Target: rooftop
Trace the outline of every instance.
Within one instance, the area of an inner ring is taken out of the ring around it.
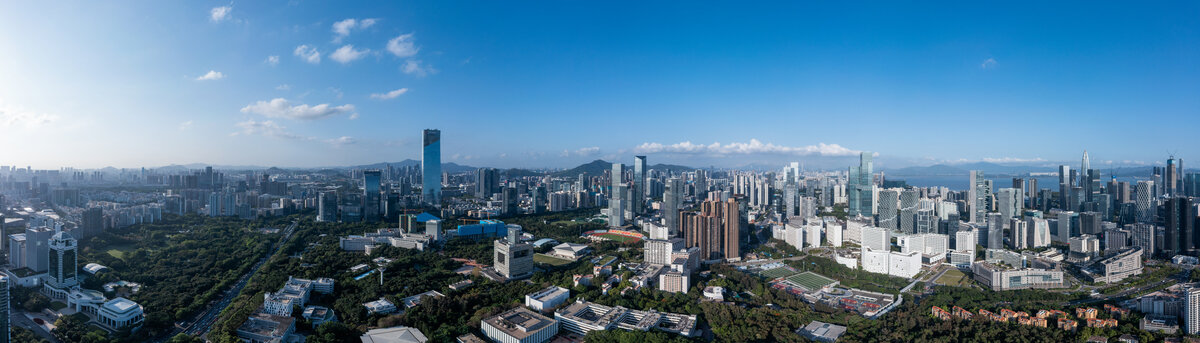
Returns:
[[[140,305],[133,301],[122,297],[118,297],[106,303],[102,306],[114,312],[119,313],[125,313],[131,311],[135,309],[139,309],[142,307]]]
[[[560,287],[556,286],[551,286],[544,289],[534,293],[528,295],[529,297],[539,301],[542,301],[564,295],[569,295],[569,291],[565,288]]]
[[[370,330],[360,337],[362,343],[423,343],[429,340],[419,329],[402,326],[396,327]]]
[[[846,331],[846,327],[817,321],[813,321],[803,328],[798,330],[798,333],[805,336],[816,340],[831,341],[835,341]]]
[[[533,312],[523,307],[517,307],[495,316],[485,319],[484,322],[519,340],[526,338],[555,323],[555,320]]]

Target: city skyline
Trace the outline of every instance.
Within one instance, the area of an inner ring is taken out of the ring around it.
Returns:
[[[633,12],[621,4],[584,10],[570,3],[539,6],[536,11],[507,4],[390,3],[368,9],[334,4],[144,3],[128,8],[123,4],[73,2],[0,4],[0,31],[29,33],[0,35],[0,48],[17,53],[0,63],[0,121],[0,143],[9,148],[4,163],[39,168],[151,167],[195,163],[297,167],[335,166],[420,159],[420,127],[444,130],[443,161],[473,166],[541,168],[566,168],[597,159],[624,162],[645,154],[655,163],[731,167],[803,161],[815,169],[840,169],[855,163],[859,151],[877,152],[879,168],[985,161],[1045,165],[1073,163],[1085,148],[1095,155],[1094,166],[1159,165],[1170,155],[1192,161],[1185,134],[1171,134],[1169,123],[1195,117],[1200,106],[1197,63],[1199,6],[1184,2],[1132,9],[1084,3],[1041,5],[1035,10],[964,4],[843,8],[820,5],[767,3],[734,9],[713,5],[646,5]],[[1035,137],[1016,141],[1009,137],[1022,131]]]

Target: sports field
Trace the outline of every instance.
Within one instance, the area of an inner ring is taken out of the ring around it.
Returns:
[[[626,242],[635,242],[641,239],[638,238],[618,234],[610,233],[603,233],[595,236],[610,240],[623,243]]]
[[[805,272],[787,278],[787,280],[792,282],[810,291],[817,290],[830,285],[837,283],[837,281],[831,279],[812,272]]]
[[[772,280],[777,278],[790,276],[796,274],[795,271],[785,267],[780,267],[762,271],[760,274],[768,280]]]

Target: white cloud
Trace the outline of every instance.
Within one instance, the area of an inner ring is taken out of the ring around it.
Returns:
[[[352,29],[365,29],[375,24],[378,19],[372,18],[367,18],[359,20],[352,18],[349,18],[336,22],[332,26],[332,30],[335,34],[333,41],[335,43],[340,43],[342,39],[350,34]]]
[[[231,14],[232,8],[231,6],[222,6],[218,7],[215,7],[210,10],[210,20],[214,22],[220,22],[229,19]]]
[[[414,33],[408,33],[396,37],[390,40],[387,45],[387,50],[397,57],[405,58],[416,55],[419,51],[419,47],[416,47],[414,43]]]
[[[201,76],[194,79],[198,81],[215,80],[219,80],[224,78],[225,76],[223,73],[211,70],[209,72]]]
[[[276,86],[275,89],[278,90],[285,91],[290,90],[290,85],[288,84],[283,84]]]
[[[406,88],[402,88],[394,90],[384,93],[375,93],[370,95],[370,98],[382,100],[393,99],[405,93],[409,90]]]
[[[338,106],[331,106],[328,104],[322,104],[311,106],[306,104],[292,105],[285,99],[281,98],[276,98],[269,101],[260,101],[243,107],[240,111],[247,114],[256,114],[272,118],[283,118],[309,120],[320,119],[341,114],[355,114],[355,107],[350,104]]]
[[[256,121],[252,119],[244,122],[240,122],[235,125],[242,130],[231,135],[259,135],[280,138],[302,140],[309,140],[310,138],[288,132],[285,127],[269,120],[263,121]]]
[[[427,64],[422,64],[421,60],[407,59],[400,70],[406,74],[414,75],[419,77],[423,77],[429,74],[434,74],[438,71]]]
[[[279,56],[275,55],[270,55],[272,56],[268,56],[264,63],[266,63],[272,66],[278,65],[279,61]]]
[[[352,137],[346,136],[330,139],[325,140],[326,143],[336,146],[341,146],[353,144],[357,143],[357,140]]]
[[[665,153],[707,155],[735,155],[758,154],[770,154],[808,156],[852,156],[861,152],[849,149],[836,144],[823,144],[794,147],[784,146],[761,142],[756,139],[751,139],[750,142],[745,143],[739,142],[729,143],[723,145],[717,142],[708,145],[692,143],[688,141],[667,145],[656,143],[643,143],[632,150],[637,153]]]
[[[57,115],[42,113],[38,113],[18,108],[9,107],[0,102],[0,128],[19,127],[30,129],[41,127],[48,124],[54,123],[60,119]]]
[[[189,120],[189,121],[182,122],[179,126],[179,130],[181,131],[188,130],[193,126],[193,121]]]
[[[997,66],[997,61],[993,58],[988,58],[981,63],[980,67],[983,69],[991,69]]]
[[[309,63],[315,64],[319,63],[321,59],[320,54],[316,48],[308,45],[299,45],[294,51],[294,55]]]
[[[345,64],[361,58],[365,56],[369,53],[370,49],[359,50],[355,50],[353,45],[344,45],[328,56],[333,60],[343,64]]]

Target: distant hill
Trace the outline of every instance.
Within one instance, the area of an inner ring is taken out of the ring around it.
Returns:
[[[569,169],[552,173],[551,175],[557,177],[570,177],[577,176],[580,174],[586,174],[590,176],[594,176],[603,175],[606,170],[611,170],[612,166],[612,163],[598,159],[591,162]]]

